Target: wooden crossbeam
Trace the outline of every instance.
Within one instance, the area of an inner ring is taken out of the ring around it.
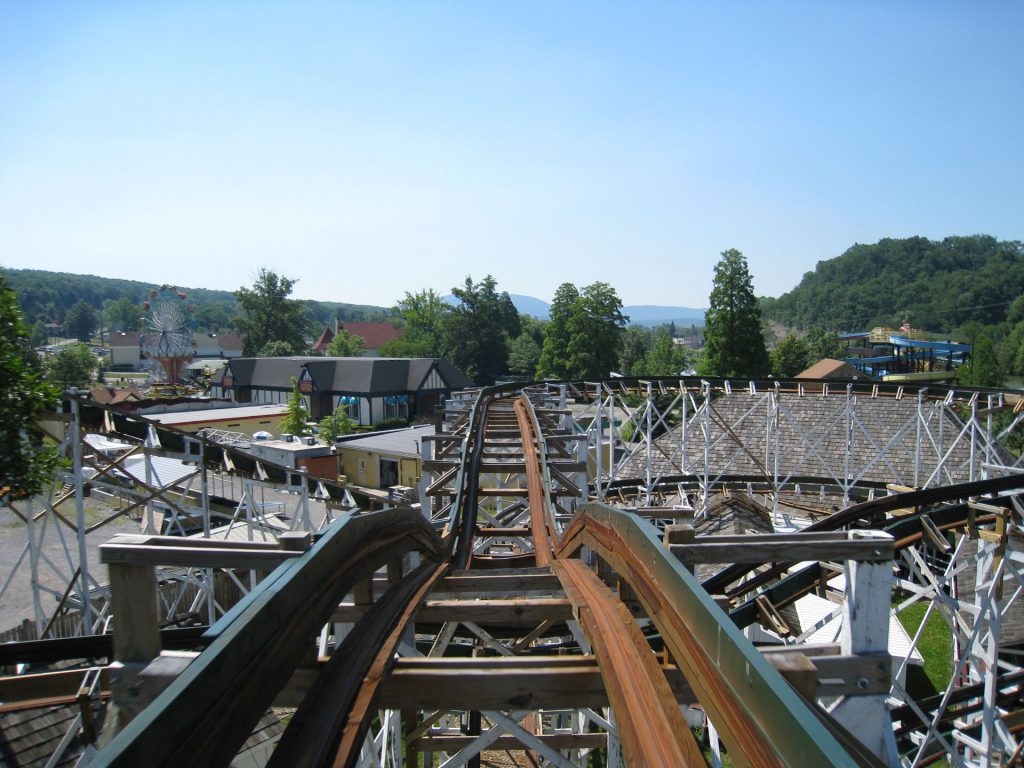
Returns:
[[[813,560],[845,560],[868,561],[892,560],[894,540],[882,534],[862,538],[857,532],[768,534],[757,536],[702,536],[691,544],[671,544],[671,553],[681,560],[696,563],[756,563]]]
[[[514,598],[510,599],[427,600],[416,613],[415,621],[426,623],[442,623],[451,621],[474,622],[485,625],[496,624],[506,626],[533,625],[546,621],[565,621],[572,617],[569,602],[563,598]],[[355,623],[367,609],[367,606],[347,602],[340,604],[331,617],[332,622]]]

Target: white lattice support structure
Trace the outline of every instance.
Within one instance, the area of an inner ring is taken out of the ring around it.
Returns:
[[[891,560],[873,561],[847,561],[845,565],[846,583],[846,599],[843,605],[843,624],[840,638],[842,654],[847,655],[877,655],[880,659],[888,656],[888,629],[893,579],[893,569]],[[885,694],[843,697],[830,710],[830,714],[889,766],[900,764]],[[893,537],[880,532],[850,532],[857,538],[869,537],[891,542]]]
[[[987,394],[983,416],[978,409],[978,392],[969,392],[895,389],[883,392],[879,385],[820,384],[815,392],[801,383],[787,388],[777,381],[767,388],[748,381],[742,391],[728,381],[636,381],[633,392],[644,400],[634,411],[621,399],[626,385],[588,384],[592,404],[586,412],[592,467],[592,495],[607,500],[609,486],[618,479],[633,480],[650,497],[666,477],[690,477],[699,490],[698,511],[707,497],[736,475],[760,477],[767,494],[775,494],[809,478],[835,489],[846,504],[884,483],[923,488],[1014,472],[1021,460],[1000,449],[993,414],[1006,406],[1001,394]],[[674,394],[671,406],[658,409],[656,396]],[[1024,425],[1024,417],[1018,414],[1000,436]],[[621,426],[616,426],[621,408]]]
[[[49,421],[51,436],[60,443],[59,453],[68,470],[59,469],[53,485],[34,499],[13,502],[8,506],[24,522],[25,542],[19,557],[0,573],[0,601],[10,586],[23,580],[29,584],[32,596],[31,619],[38,635],[51,628],[60,613],[74,607],[82,618],[77,631],[84,634],[103,633],[110,608],[106,588],[97,579],[96,564],[90,559],[87,535],[134,511],[140,519],[140,532],[190,534],[189,520],[207,537],[211,534],[210,512],[211,492],[204,440],[184,435],[184,452],[172,452],[162,446],[159,427],[146,422],[145,439],[141,445],[122,441],[125,450],[112,459],[88,442],[77,397],[70,397],[68,410]],[[205,568],[161,571],[161,580],[178,581],[184,586],[163,604],[168,614],[197,614],[210,624],[224,612],[214,597],[214,569]],[[289,513],[291,530],[313,530],[305,472],[293,472],[284,485],[257,481],[257,487],[290,492],[285,508]],[[252,487],[243,479],[243,498],[232,524],[248,526],[247,538],[252,539],[255,525],[266,531]],[[91,490],[110,496],[118,509],[100,522],[90,522],[84,498]],[[156,465],[157,458],[195,464],[194,471],[163,482]],[[220,496],[234,496],[237,482],[228,489],[226,475],[220,477]],[[102,422],[108,428],[115,426],[107,411]],[[231,575],[243,592],[250,586],[240,582]]]

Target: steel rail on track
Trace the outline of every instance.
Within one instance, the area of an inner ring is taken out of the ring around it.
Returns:
[[[541,471],[540,464],[544,457],[538,458],[538,451],[540,440],[540,430],[526,396],[521,396],[514,401],[514,407],[521,435],[528,486],[529,509],[531,522],[531,532],[534,543],[534,550],[537,566],[541,567],[550,566],[552,558],[552,545],[547,521],[549,496],[547,492],[549,486],[545,486]]]
[[[854,766],[862,763],[847,752],[806,703],[767,662],[678,560],[668,553],[652,525],[606,505],[591,502],[583,507],[563,536],[557,553],[565,558],[587,546],[607,562],[634,589],[673,656],[738,764],[761,767],[805,765],[828,766]]]
[[[399,640],[420,603],[446,570],[446,564],[425,563],[385,593],[364,615],[334,652],[326,667],[322,669],[289,723],[268,764],[268,768],[289,768],[293,766],[332,766],[349,767],[355,764],[371,721],[373,704],[378,687],[393,665]]]
[[[704,766],[704,758],[689,729],[667,680],[637,623],[624,604],[611,593],[594,571],[578,560],[561,557],[553,567],[573,605],[582,627],[595,649],[601,673],[613,710],[618,714],[619,734],[627,764],[649,766]]]

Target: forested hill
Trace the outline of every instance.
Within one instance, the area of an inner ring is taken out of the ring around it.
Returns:
[[[80,300],[97,310],[103,309],[113,302],[124,299],[140,305],[150,291],[161,286],[143,282],[86,275],[37,270],[0,268],[8,286],[16,292],[24,317],[29,324],[39,321],[62,323],[67,310]],[[217,318],[211,325],[229,327],[231,316],[237,312],[237,304],[233,292],[180,286],[188,294],[201,320]],[[329,324],[336,316],[344,321],[376,320],[390,314],[390,310],[380,307],[333,302],[305,301],[310,316],[316,323]]]
[[[1024,291],[1024,244],[1018,241],[1006,242],[982,235],[965,237],[948,237],[940,242],[924,238],[886,239],[872,245],[856,244],[839,257],[818,263],[814,272],[806,273],[797,287],[777,298],[761,299],[764,316],[783,325],[798,328],[821,327],[837,331],[855,331],[882,325],[897,327],[906,319],[915,327],[931,331],[953,331],[970,321],[989,326],[1004,322],[1009,304]]]

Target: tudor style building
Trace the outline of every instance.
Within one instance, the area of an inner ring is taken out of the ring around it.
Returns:
[[[367,425],[395,417],[408,419],[432,416],[435,407],[452,392],[472,385],[471,381],[444,359],[436,358],[380,358],[277,357],[273,358],[240,358],[229,361],[213,384],[211,394],[243,403],[285,403],[292,391],[292,378],[296,380],[313,420],[319,420],[333,413],[340,404],[347,405],[348,415],[357,423]]]

